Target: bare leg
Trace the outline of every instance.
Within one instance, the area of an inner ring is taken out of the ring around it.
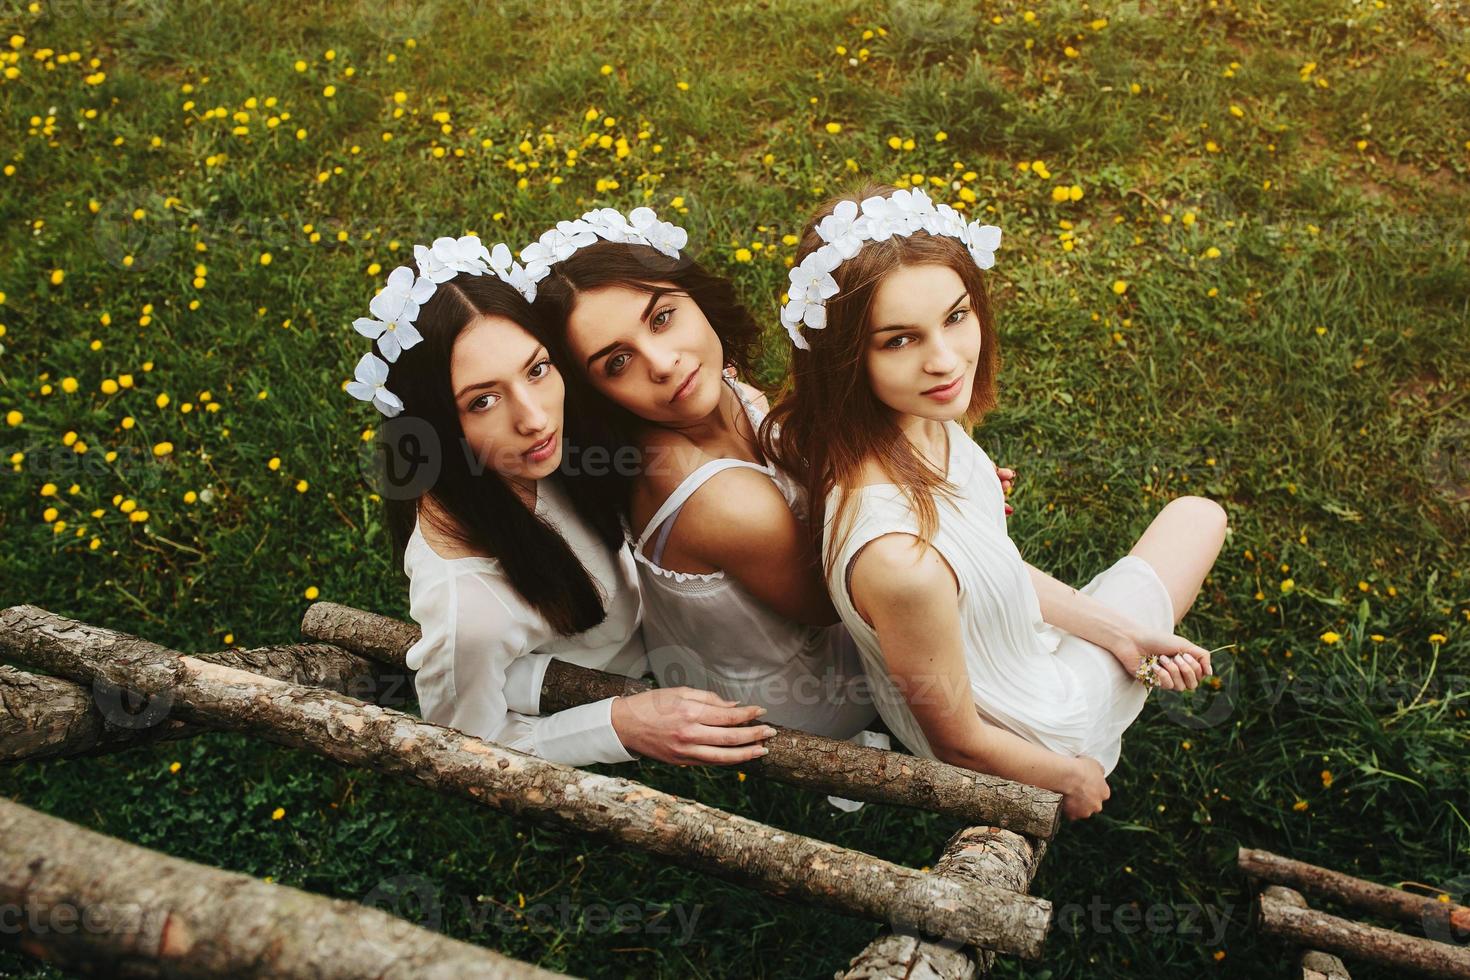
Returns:
[[[1175,498],[1165,505],[1129,553],[1141,557],[1153,567],[1168,590],[1173,602],[1176,624],[1182,619],[1196,598],[1205,577],[1213,565],[1223,545],[1228,515],[1219,504],[1207,498],[1192,495]]]

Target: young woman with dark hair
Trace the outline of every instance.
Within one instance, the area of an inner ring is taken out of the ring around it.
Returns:
[[[615,211],[592,212],[561,230],[562,239],[581,230],[584,239],[558,251],[547,249],[535,307],[544,314],[554,352],[568,364],[569,441],[581,454],[568,460],[568,472],[609,515],[627,521],[644,598],[644,626],[651,666],[662,684],[687,684],[767,707],[771,722],[844,739],[858,735],[875,717],[856,649],[829,601],[804,523],[805,502],[795,482],[760,455],[755,433],[767,406],[761,393],[733,377],[750,370],[761,328],[736,297],[730,281],[711,274],[681,251],[682,235],[672,242],[633,233],[653,212],[640,208],[625,219]]]
[[[1007,532],[1001,483],[967,429],[996,403],[997,338],[982,268],[989,268],[1001,234],[913,191],[871,186],[825,203],[804,229],[782,319],[795,345],[791,385],[761,429],[766,457],[799,476],[813,505],[811,531],[835,606],[861,649],[879,712],[896,737],[914,753],[1059,791],[1071,819],[1095,814],[1109,794],[1105,777],[1118,761],[1123,732],[1139,714],[1150,686],[1193,689],[1211,670],[1208,652],[1172,631],[1194,599],[1224,540],[1226,512],[1205,497],[1181,497],[1166,505],[1130,552],[1078,591],[1023,561]]]
[[[761,713],[758,706],[739,706],[708,692],[680,686],[609,699],[542,716],[539,703],[541,683],[552,656],[583,666],[639,677],[647,666],[636,574],[617,521],[573,503],[556,473],[563,456],[563,383],[529,302],[535,290],[503,246],[490,253],[470,237],[417,247],[418,273],[402,266],[372,302],[373,317],[355,322],[391,363],[367,353],[347,390],[390,416],[380,436],[391,447],[408,441],[419,467],[402,493],[385,493],[395,552],[410,580],[410,612],[424,632],[407,653],[424,718],[555,761],[576,764],[625,761],[644,755],[674,763],[735,764],[763,754],[769,726],[748,724]]]

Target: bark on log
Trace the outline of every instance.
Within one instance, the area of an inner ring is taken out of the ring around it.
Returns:
[[[374,908],[317,895],[168,856],[92,831],[0,797],[0,944],[66,968],[113,977],[227,978],[311,977],[320,980],[383,978],[454,980],[467,976],[543,980],[562,976],[407,922]]]
[[[1240,848],[1238,852],[1238,867],[1252,878],[1268,883],[1288,886],[1350,907],[1362,909],[1387,918],[1418,924],[1431,938],[1446,940],[1457,935],[1470,938],[1470,907],[1407,892],[1400,889],[1366,881],[1340,872],[1291,859],[1263,850]]]
[[[850,962],[846,971],[834,974],[834,980],[971,980],[978,976],[988,976],[996,954],[950,941],[917,935],[913,931],[886,932],[875,939]],[[946,845],[931,873],[951,880],[1005,888],[1022,894],[1027,891],[1047,845],[997,827],[974,826],[961,829]]]
[[[1045,840],[1055,836],[1061,817],[1059,793],[903,753],[872,748],[774,725],[779,733],[764,742],[770,754],[746,764],[746,768],[776,781],[850,799],[918,808],[961,819],[968,825],[993,825]],[[319,602],[309,607],[302,622],[302,635],[336,645],[384,663],[403,665],[405,652],[421,636],[418,626],[340,604]],[[580,703],[649,689],[647,683],[554,660],[545,674],[541,705],[543,715]]]
[[[1305,949],[1301,951],[1299,963],[1302,973],[1303,980],[1351,980],[1349,973],[1339,957],[1319,950]],[[1300,909],[1310,908],[1303,896],[1295,890],[1281,886],[1274,886],[1272,890],[1274,898]]]
[[[1294,904],[1287,889],[1271,884],[1256,898],[1255,917],[1260,930],[1297,946],[1328,952],[1402,970],[1409,970],[1439,977],[1470,978],[1470,947],[1455,946],[1351,921]]]
[[[208,729],[149,711],[143,703],[131,703],[124,692],[106,685],[86,685],[0,666],[0,765],[36,759],[98,755],[156,741],[190,737]],[[389,707],[403,707],[412,697],[412,682],[408,674],[322,642],[246,649],[231,649],[199,656],[201,660],[245,669],[273,678],[330,689]]]
[[[89,683],[97,676],[163,703],[184,719],[254,734],[273,742],[313,752],[348,765],[372,769],[549,825],[635,847],[691,868],[807,905],[914,929],[1032,959],[1040,957],[1051,918],[1050,902],[998,888],[959,884],[815,839],[792,834],[633,782],[554,763],[333,692],[290,684],[178,654],[148,641],[66,619],[31,606],[17,606],[0,612],[0,650],[28,666]]]

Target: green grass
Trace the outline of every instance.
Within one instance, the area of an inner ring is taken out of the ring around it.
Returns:
[[[404,616],[407,595],[357,460],[376,413],[337,390],[366,346],[350,328],[384,274],[432,237],[469,231],[519,244],[590,205],[651,205],[690,228],[692,251],[732,278],[771,328],[762,382],[779,382],[786,343],[774,316],[793,234],[815,201],[859,176],[921,175],[937,198],[970,196],[1006,234],[994,276],[1002,345],[1002,404],[976,434],[989,455],[1019,471],[1011,529],[1027,560],[1078,583],[1121,556],[1168,498],[1201,492],[1228,508],[1233,532],[1182,631],[1210,648],[1233,642],[1219,689],[1152,705],[1130,735],[1103,814],[1063,830],[1033,888],[1066,911],[1041,966],[1003,965],[1006,976],[1241,976],[1281,972],[1281,951],[1248,929],[1248,889],[1232,868],[1236,845],[1264,847],[1375,879],[1451,889],[1470,866],[1470,547],[1470,79],[1468,19],[1452,5],[1295,0],[1274,5],[1045,3],[1030,23],[1013,4],[716,2],[700,13],[666,0],[355,5],[56,0],[32,12],[11,0],[0,15],[0,39],[22,34],[13,79],[0,80],[0,251],[0,528],[0,605],[27,602],[192,651],[293,640],[311,585],[325,598]],[[223,735],[85,760],[0,770],[0,793],[122,839],[332,896],[377,899],[408,875],[427,879],[447,932],[574,975],[819,976],[843,967],[877,927],[763,897],[663,863],[236,736]],[[612,770],[749,816],[920,867],[933,859],[955,823],[877,806],[837,815],[818,797],[730,772],[636,766]],[[615,935],[602,928],[472,918],[522,900],[584,909],[633,901],[654,926]],[[0,952],[0,976],[60,975]],[[655,929],[698,908],[691,942]],[[1081,200],[1054,203],[1050,188],[1076,184]],[[135,523],[112,501],[119,494],[149,516]],[[584,138],[626,138],[626,157]],[[133,388],[101,392],[123,373]]]

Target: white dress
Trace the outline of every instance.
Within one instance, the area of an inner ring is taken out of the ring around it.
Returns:
[[[629,761],[638,757],[623,746],[611,722],[612,697],[541,717],[539,692],[551,657],[582,666],[639,678],[647,671],[647,660],[640,626],[641,604],[634,562],[625,544],[612,552],[576,514],[564,491],[554,479],[538,481],[535,512],[558,528],[607,600],[607,619],[579,635],[562,636],[513,588],[498,560],[483,557],[443,558],[428,545],[417,522],[405,550],[404,569],[410,578],[410,614],[422,629],[422,637],[407,650],[406,665],[416,671],[415,686],[424,719],[554,761],[573,765]]]
[[[809,626],[784,617],[721,570],[708,573],[687,573],[664,569],[659,563],[669,534],[685,501],[711,477],[730,468],[750,468],[771,478],[799,519],[806,520],[805,494],[797,482],[772,464],[763,466],[744,460],[724,458],[708,461],[687,476],[657,510],[633,544],[644,602],[644,634],[651,666],[661,687],[686,686],[713,691],[721,697],[768,708],[761,721],[841,739],[853,738],[877,717],[865,685],[861,657],[846,628],[840,623],[824,627]],[[726,378],[756,428],[764,416],[747,401],[733,380]],[[644,553],[649,538],[655,539],[651,556]]]
[[[1119,759],[1122,734],[1142,710],[1148,688],[1130,677],[1106,649],[1045,623],[1029,573],[1007,531],[1003,492],[992,461],[961,426],[951,420],[944,425],[949,437],[948,478],[959,489],[955,503],[935,495],[939,529],[931,545],[945,559],[957,578],[965,661],[974,702],[983,719],[1062,755],[1094,757],[1109,774]],[[828,495],[823,554],[836,554],[828,584],[836,606],[861,649],[879,712],[896,737],[917,755],[936,758],[907,702],[889,677],[876,634],[855,609],[849,589],[851,564],[865,544],[889,532],[917,534],[918,522],[900,488],[888,483],[859,488],[841,541],[834,541],[833,517],[841,489]],[[1128,554],[1096,576],[1079,590],[1151,628],[1174,631],[1173,605],[1166,587],[1146,560]]]

